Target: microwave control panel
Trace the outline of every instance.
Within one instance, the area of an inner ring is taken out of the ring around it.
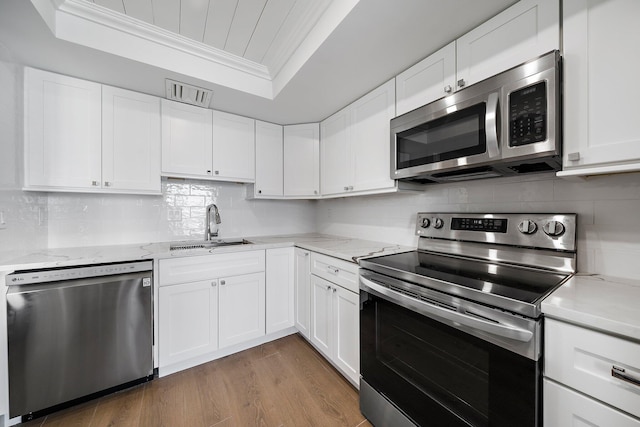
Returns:
[[[543,81],[509,93],[509,146],[520,146],[543,141],[547,139],[547,119],[548,115],[547,106],[547,83]]]

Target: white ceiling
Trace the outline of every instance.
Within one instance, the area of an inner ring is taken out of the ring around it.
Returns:
[[[276,75],[286,60],[299,45],[316,23],[332,0],[84,0],[147,23],[206,45],[266,66],[271,75]]]
[[[513,4],[514,0],[271,0],[92,0],[109,8],[84,0],[0,0],[0,59],[164,97],[165,78],[169,78],[213,90],[212,108],[283,124],[320,121],[461,35]],[[156,12],[167,6],[174,6],[171,20],[161,17]],[[306,17],[294,20],[298,28],[285,37],[295,24],[287,18],[293,14]],[[54,14],[56,6],[68,8],[64,14]],[[225,11],[217,19],[213,11]]]

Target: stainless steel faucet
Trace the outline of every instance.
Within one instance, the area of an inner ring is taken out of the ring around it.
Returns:
[[[205,240],[209,241],[213,237],[218,237],[218,228],[217,224],[221,224],[221,220],[218,208],[215,204],[211,204],[206,207],[206,219],[205,236]],[[212,209],[214,212],[214,216],[213,218],[216,225],[215,227],[215,231],[211,232],[211,213]]]

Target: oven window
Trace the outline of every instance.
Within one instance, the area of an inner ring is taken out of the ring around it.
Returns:
[[[397,168],[401,169],[433,163],[482,153],[486,151],[485,121],[486,107],[483,102],[396,134],[397,154]]]
[[[371,386],[390,400],[418,425],[456,426],[531,427],[538,425],[538,394],[540,380],[539,363],[462,332],[424,316],[362,291],[364,302],[361,306],[361,375]]]

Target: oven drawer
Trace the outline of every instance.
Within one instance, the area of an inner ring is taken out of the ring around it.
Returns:
[[[619,427],[640,427],[640,420],[634,418],[586,396],[549,380],[544,379],[544,407],[543,426],[577,426],[608,427],[612,426]]]
[[[551,319],[545,319],[545,376],[625,411],[640,418],[640,406],[638,402],[640,398],[640,344],[616,337]]]
[[[355,293],[359,293],[358,272],[359,268],[357,264],[349,262],[336,258],[313,252],[311,252],[311,273],[343,287]]]

